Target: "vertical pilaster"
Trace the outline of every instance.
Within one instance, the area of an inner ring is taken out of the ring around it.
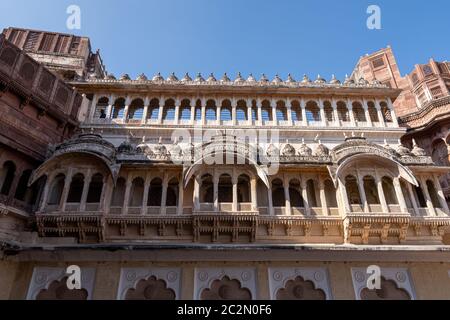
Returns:
[[[400,181],[398,177],[394,177],[393,182],[394,187],[399,204],[401,212],[404,213],[408,212],[408,211],[405,199],[404,200],[403,192],[401,186]]]
[[[423,193],[425,195],[428,212],[430,216],[436,216],[437,214],[435,209],[431,200],[430,193],[429,195],[428,189],[425,178],[422,175],[420,178],[420,182]]]
[[[379,197],[381,206],[384,213],[390,213],[389,208],[386,202],[384,191],[382,184],[382,180],[377,171],[376,172],[376,180]]]
[[[84,179],[84,183],[81,200],[80,203],[79,211],[81,211],[82,212],[86,210],[86,203],[89,190],[90,184],[92,177],[92,173],[91,169],[88,169]]]
[[[311,215],[311,211],[308,196],[307,185],[307,181],[305,177],[302,176],[301,178],[301,182],[302,196],[304,205],[305,213],[306,216],[310,216]]]
[[[73,168],[69,168],[66,175],[64,185],[63,190],[60,201],[60,205],[59,205],[61,213],[62,212],[66,211],[65,210],[67,198],[69,192],[70,186],[72,180],[73,174]]]

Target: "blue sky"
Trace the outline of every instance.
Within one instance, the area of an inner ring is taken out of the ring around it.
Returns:
[[[390,0],[345,0],[340,1],[282,0],[275,1],[251,0],[126,0],[0,0],[0,27],[14,26],[72,33],[91,37],[93,49],[100,48],[108,71],[117,75],[128,72],[133,78],[142,72],[150,76],[159,71],[166,76],[173,71],[180,77],[187,71],[193,76],[200,71],[205,77],[212,71],[218,78],[226,71],[233,78],[239,70],[245,77],[251,72],[258,77],[265,72],[271,79],[277,72],[284,79],[289,72],[298,80],[305,73],[314,78],[319,74],[329,79],[334,72],[339,79],[351,71],[360,56],[377,50],[388,45],[392,46],[402,74],[410,73],[415,63],[425,63],[431,57],[440,60],[449,60],[450,1],[446,0]],[[73,31],[66,29],[66,8],[73,3],[81,7],[82,19],[81,30]],[[382,30],[369,30],[366,26],[367,15],[366,10],[370,4],[380,5],[382,15]]]

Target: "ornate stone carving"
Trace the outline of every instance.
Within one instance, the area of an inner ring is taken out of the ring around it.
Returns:
[[[413,155],[418,156],[427,156],[427,155],[426,151],[422,148],[418,146],[415,139],[413,139],[413,150],[411,152]]]
[[[302,142],[302,143],[298,151],[298,154],[303,157],[308,157],[312,156],[312,149],[307,146],[304,141],[303,139]]]
[[[290,156],[295,156],[296,152],[295,148],[288,142],[287,142],[283,149],[282,154],[283,156],[292,157]]]
[[[319,144],[316,149],[315,152],[315,156],[321,157],[325,157],[329,156],[330,151],[329,150],[326,146],[321,143],[319,139]]]
[[[266,154],[270,157],[279,157],[280,153],[279,149],[273,144],[271,143],[267,149]]]

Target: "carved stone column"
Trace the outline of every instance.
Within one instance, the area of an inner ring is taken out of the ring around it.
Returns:
[[[129,105],[130,107],[131,100],[129,96],[126,97],[124,112],[123,117],[123,122],[126,123],[124,122],[128,121],[129,109]]]
[[[348,196],[345,184],[339,179],[338,183],[338,187],[340,191],[340,195],[342,200],[344,212],[343,213],[344,216],[352,212],[352,208],[349,202],[348,197]]]
[[[180,106],[181,102],[180,99],[177,98],[175,102],[175,108],[174,119],[174,123],[175,125],[179,123]]]
[[[92,123],[94,119],[96,108],[97,108],[98,96],[97,94],[94,94],[93,97],[90,108],[89,121]]]
[[[237,101],[238,100],[234,99],[232,101],[232,124],[235,125],[237,124]]]
[[[340,121],[338,112],[337,107],[337,103],[335,99],[333,97],[332,102],[333,113],[334,121],[336,126],[340,126]]]
[[[201,124],[204,125],[206,124],[206,100],[207,99],[203,98],[201,100]]]
[[[326,199],[325,186],[323,178],[321,178],[319,179],[320,197],[322,209],[322,215],[327,216],[329,215],[329,210]]]
[[[129,202],[131,190],[132,185],[132,181],[131,180],[132,176],[129,174],[127,178],[126,185],[125,193],[124,197],[124,201],[122,209],[122,214],[124,215],[128,213]]]
[[[145,176],[144,188],[143,199],[142,203],[141,214],[143,215],[147,214],[148,196],[151,181],[151,177],[150,174],[147,173],[146,178]]]
[[[268,188],[268,208],[269,214],[270,216],[274,216],[274,209],[273,205],[272,194],[271,183],[270,186]]]
[[[60,211],[63,212],[65,211],[67,198],[72,180],[73,172],[73,168],[69,168],[65,178],[65,181],[62,194],[61,196],[60,203],[59,208],[60,206]]]
[[[388,107],[390,111],[393,123],[394,123],[395,127],[397,127],[399,126],[397,116],[396,117],[395,109],[390,98],[388,96],[387,101]]]
[[[449,214],[449,210],[448,205],[445,199],[445,196],[440,183],[439,179],[437,175],[434,175],[433,177],[435,186],[438,196],[440,204],[443,210],[447,215]]]
[[[432,202],[431,199],[426,182],[426,181],[422,175],[420,178],[420,182],[423,193],[425,196],[427,206],[429,215],[432,216],[437,216],[437,214]]]
[[[193,197],[194,211],[199,211],[200,209],[200,190],[201,178],[200,176],[196,176],[194,180],[194,188]]]
[[[257,112],[258,116],[257,123],[259,126],[262,126],[263,122],[262,117],[262,103],[260,98],[257,98]]]
[[[142,117],[141,124],[145,125],[147,120],[148,114],[149,105],[150,101],[149,103],[149,99],[147,96],[144,101],[144,106],[143,113]]]
[[[48,199],[48,195],[50,190],[50,186],[51,186],[56,175],[53,173],[51,173],[48,177],[45,184],[41,201],[39,208],[40,213],[41,212],[45,212],[45,209],[47,205]]]
[[[79,210],[80,211],[82,212],[86,210],[86,203],[89,190],[90,184],[92,178],[92,174],[91,169],[88,169],[84,179],[84,184],[81,198]]]
[[[106,112],[106,117],[107,119],[111,119],[112,117],[112,113],[114,102],[114,97],[115,99],[114,95],[110,95],[108,103],[108,106]]]
[[[214,211],[217,212],[219,211],[218,189],[219,177],[216,172],[214,172],[213,181],[213,199]]]
[[[319,99],[319,103],[320,115],[323,127],[324,126],[328,126],[328,123],[325,115],[324,104],[322,99]]]
[[[370,208],[368,204],[367,198],[365,193],[363,177],[358,172],[357,175],[358,183],[357,183],[361,201],[364,213],[365,212],[370,212]]]
[[[233,174],[232,182],[233,186],[233,199],[232,210],[233,212],[237,212],[238,210],[238,180],[235,174]]]
[[[160,211],[162,215],[166,214],[166,205],[167,195],[168,183],[168,179],[167,172],[164,176],[164,178],[162,188],[161,204]]]
[[[381,126],[382,127],[386,127],[386,123],[385,122],[384,117],[381,111],[380,101],[376,99],[375,102],[375,106],[377,110],[378,119]]]
[[[221,125],[221,107],[222,101],[218,101],[220,102],[216,104],[218,104],[216,108],[217,116],[216,114],[217,125]]]
[[[288,125],[291,126],[293,125],[292,114],[292,108],[290,99],[288,98],[286,102],[287,116]]]
[[[420,214],[419,208],[417,203],[415,195],[413,191],[412,186],[410,183],[407,183],[407,186],[410,199],[413,206],[414,212],[416,216],[419,216]]]
[[[311,215],[311,211],[309,203],[307,187],[307,183],[306,178],[302,177],[301,178],[301,182],[302,196],[304,205],[305,213],[306,216],[310,216]]]
[[[276,111],[276,103],[274,99],[271,100],[272,116],[272,124],[273,126],[277,126],[278,124],[277,116]]]
[[[159,104],[158,119],[158,124],[162,124],[163,122],[163,116],[165,101],[165,97],[162,96],[159,100]]]
[[[370,114],[368,104],[366,99],[363,99],[363,104],[365,115],[366,121],[369,127],[373,127],[373,125]]]
[[[292,215],[291,203],[290,199],[289,186],[289,181],[286,181],[286,179],[283,179],[283,183],[285,198],[285,215]]]
[[[252,211],[258,211],[257,191],[257,179],[256,177],[252,177],[250,182],[251,186],[251,195]]]
[[[247,105],[247,120],[249,125],[251,125],[253,124],[252,109],[252,101],[251,99],[247,99],[246,103]]]
[[[178,200],[177,215],[183,215],[184,195],[183,177],[182,174],[179,181],[178,192]]]
[[[194,98],[192,98],[191,102],[191,106],[190,121],[191,125],[194,125],[195,121],[196,105],[196,99]]]
[[[351,125],[352,127],[356,127],[356,122],[353,111],[353,106],[350,100],[351,99],[347,99],[347,107],[349,114]]]
[[[386,202],[384,191],[382,184],[382,180],[377,171],[376,172],[376,178],[377,188],[379,196],[381,206],[384,213],[389,213],[390,211],[388,206]]]
[[[302,117],[303,126],[307,126],[308,125],[308,121],[306,111],[306,103],[304,99],[305,98],[301,98],[300,103],[301,103],[301,107]]]
[[[403,212],[408,212],[408,210],[401,186],[400,181],[398,177],[394,177],[393,182],[394,187],[399,204],[402,213]]]

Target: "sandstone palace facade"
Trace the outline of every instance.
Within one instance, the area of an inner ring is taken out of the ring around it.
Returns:
[[[106,72],[99,52],[92,52],[88,38],[8,27],[0,38],[0,299],[450,299],[450,196],[449,159],[450,63],[433,61],[416,67],[410,75],[401,77],[390,47],[361,58],[351,76],[341,82],[335,78],[280,78],[229,76],[160,76],[148,78],[143,74],[133,80],[126,74],[118,78]],[[72,264],[81,267],[81,290],[68,290],[66,268]],[[381,267],[381,289],[371,290],[366,287],[369,265]]]

